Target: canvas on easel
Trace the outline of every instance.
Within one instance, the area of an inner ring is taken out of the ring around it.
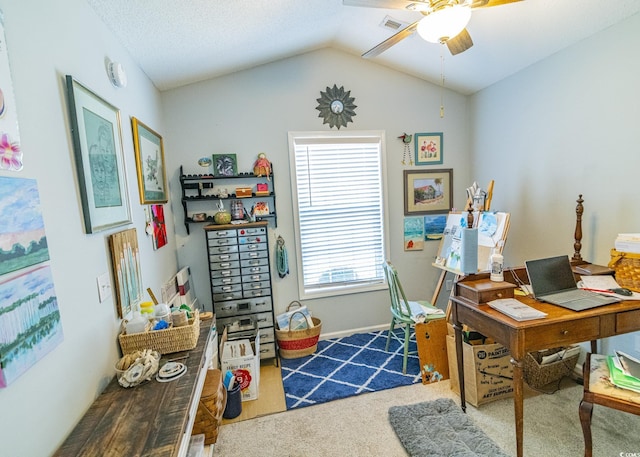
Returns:
[[[493,253],[501,253],[505,244],[509,226],[509,212],[473,212],[474,218],[473,228],[477,229],[477,272],[490,270],[490,258]],[[445,228],[436,259],[433,265],[439,268],[459,274],[465,274],[460,268],[460,260],[456,255],[460,250],[464,238],[463,231],[466,227],[467,213],[457,212],[450,212],[447,219]]]

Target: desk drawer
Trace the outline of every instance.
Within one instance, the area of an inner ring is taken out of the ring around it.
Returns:
[[[621,312],[616,315],[616,333],[625,333],[638,330],[638,324],[640,321],[640,310],[632,310],[634,311]]]
[[[565,323],[561,323],[540,327],[535,335],[536,340],[535,344],[541,348],[548,348],[573,343],[598,339],[600,335],[600,319],[597,317],[593,317]]]

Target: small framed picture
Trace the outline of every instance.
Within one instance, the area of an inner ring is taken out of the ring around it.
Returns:
[[[417,133],[414,135],[415,153],[415,165],[428,165],[443,164],[443,133]]]
[[[213,154],[213,164],[214,176],[237,176],[237,161],[236,154]]]

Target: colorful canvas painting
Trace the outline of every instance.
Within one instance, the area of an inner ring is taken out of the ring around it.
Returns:
[[[31,179],[0,177],[0,388],[10,384],[54,348],[63,341],[63,335],[59,310],[49,263],[49,256],[36,181]]]
[[[138,246],[137,233],[136,229],[130,229],[116,233],[110,236],[109,240],[112,258],[113,276],[115,280],[118,314],[120,318],[126,317],[142,299],[143,295],[142,277],[140,266],[140,255]]]
[[[424,248],[424,220],[420,217],[412,217],[408,218],[404,218],[404,251],[423,250]]]
[[[447,214],[443,214],[439,215],[425,216],[424,218],[425,234],[425,241],[441,240],[446,226]]]
[[[23,167],[23,154],[21,150],[18,123],[17,112],[9,63],[8,52],[5,39],[4,26],[0,20],[0,150],[2,150],[0,157],[0,169],[14,171],[20,171]]]
[[[152,218],[153,238],[153,245],[156,250],[166,245],[167,243],[167,237],[165,220],[164,215],[163,205],[158,204],[156,205],[151,205]]]

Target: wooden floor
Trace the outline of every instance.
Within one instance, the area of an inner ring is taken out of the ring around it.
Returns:
[[[280,366],[276,366],[273,360],[264,362],[261,366],[258,399],[242,402],[242,411],[240,415],[233,419],[223,419],[222,425],[245,420],[286,410],[285,396],[282,381]]]

